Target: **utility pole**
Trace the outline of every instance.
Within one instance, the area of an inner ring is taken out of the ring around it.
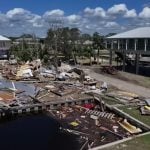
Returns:
[[[39,43],[38,42],[38,38],[37,38],[35,33],[32,34],[32,38],[33,42],[32,40],[33,43],[31,43],[32,47],[36,56],[35,56],[37,60],[38,58],[38,47],[39,49],[38,45]],[[33,44],[34,45],[32,45],[32,44]]]
[[[54,62],[56,69],[57,72],[58,64],[58,40],[59,36],[62,31],[63,25],[63,18],[62,17],[60,18],[61,17],[57,18],[56,17],[54,18],[50,18],[50,20],[48,22],[50,29],[53,29],[51,30],[55,33],[54,38],[54,44],[55,42],[54,47],[55,47],[54,52]]]

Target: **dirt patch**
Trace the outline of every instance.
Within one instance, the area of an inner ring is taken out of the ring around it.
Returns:
[[[118,71],[118,73],[114,75],[106,74],[108,73],[103,73],[101,70],[101,68],[93,68],[93,70],[97,73],[103,74],[103,75],[114,78],[129,82],[134,84],[148,88],[150,88],[150,78],[148,77],[146,77],[142,76],[129,73],[125,72]]]

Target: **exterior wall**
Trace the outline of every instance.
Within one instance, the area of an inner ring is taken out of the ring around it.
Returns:
[[[0,59],[7,59],[8,58],[8,54],[11,46],[11,41],[0,41]]]
[[[109,39],[108,38],[107,43],[112,43],[113,45],[113,49],[116,50],[125,50],[127,47],[127,50],[136,51],[134,50],[139,51],[150,51],[150,39],[138,38],[140,39]],[[107,44],[107,48],[111,48],[111,46],[110,46],[111,44]]]
[[[147,51],[150,51],[150,39],[147,39]]]

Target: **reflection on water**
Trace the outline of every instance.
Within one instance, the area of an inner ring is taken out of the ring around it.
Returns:
[[[27,84],[19,82],[14,82],[15,88],[19,90],[25,91],[24,94],[27,95],[34,96],[34,95],[39,89],[40,88],[36,87],[32,84]],[[12,82],[8,80],[0,80],[0,89],[3,88],[13,88]]]
[[[61,133],[59,129],[60,125],[54,120],[45,115],[37,115],[35,116],[31,116],[21,117],[14,120],[8,121],[6,121],[2,123],[0,123],[0,149],[3,150],[75,150],[79,149],[79,145],[76,137],[72,135],[64,133]]]

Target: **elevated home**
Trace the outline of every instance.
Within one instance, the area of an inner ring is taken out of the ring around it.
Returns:
[[[126,59],[126,54],[135,54],[136,73],[138,73],[139,65],[139,56],[144,55],[150,56],[150,27],[140,27],[142,28],[137,28],[132,30],[121,33],[108,37],[107,36],[106,43],[106,48],[110,50],[110,65],[112,62],[112,52],[115,51],[116,53],[117,54],[121,56],[122,54],[123,64],[123,70],[125,70]]]
[[[0,59],[8,59],[9,52],[11,45],[11,40],[1,35],[0,36]]]

